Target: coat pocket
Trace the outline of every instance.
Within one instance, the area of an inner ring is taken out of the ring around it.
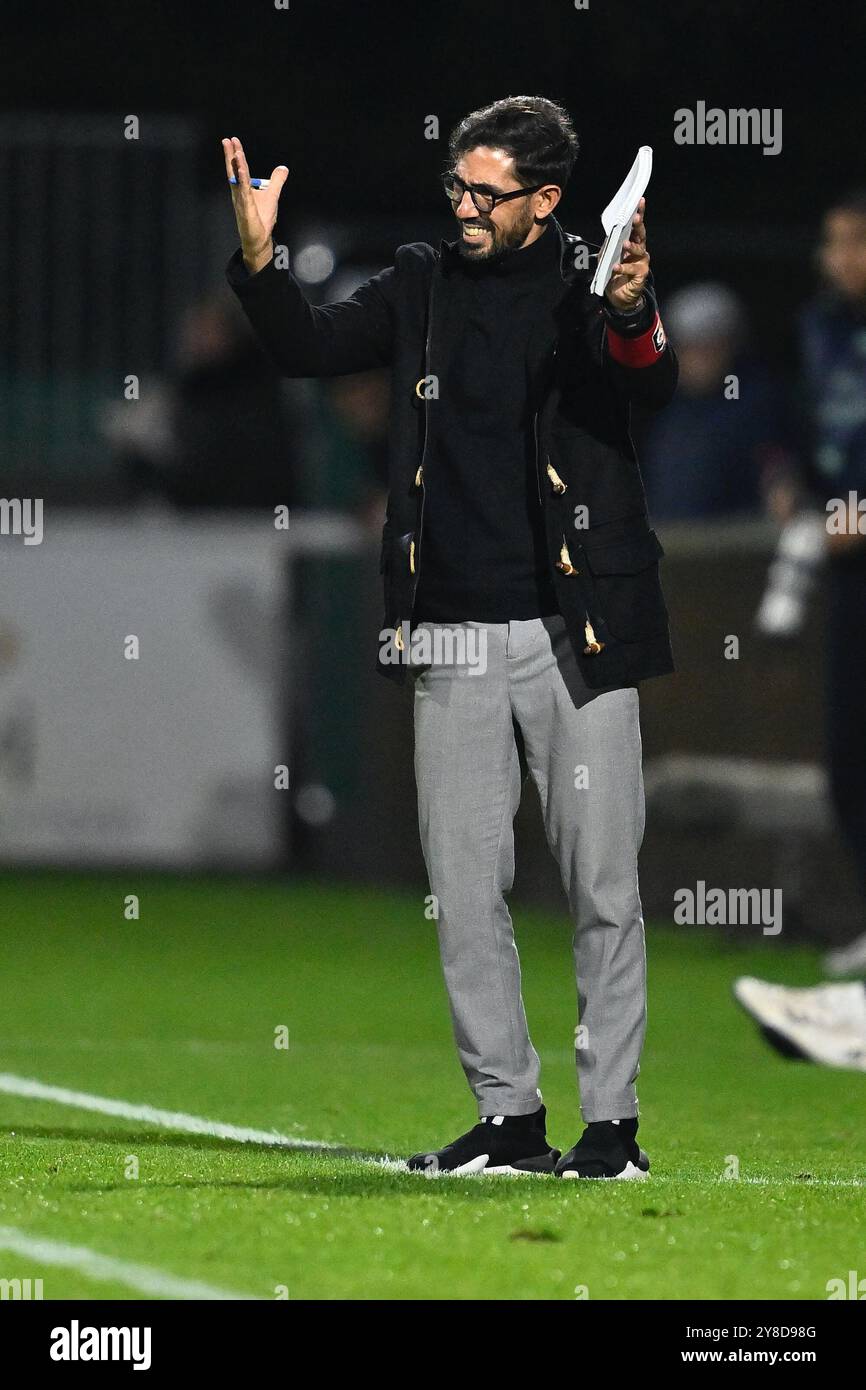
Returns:
[[[585,560],[592,577],[595,597],[595,615],[605,621],[610,633],[621,641],[632,642],[658,635],[667,630],[668,616],[659,578],[658,562],[664,552],[654,530],[595,549],[584,548]]]

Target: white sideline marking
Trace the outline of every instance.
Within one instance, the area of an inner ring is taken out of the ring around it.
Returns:
[[[178,1300],[227,1301],[250,1300],[253,1296],[221,1289],[199,1281],[177,1277],[156,1268],[104,1255],[87,1247],[73,1245],[42,1237],[32,1236],[16,1228],[0,1226],[0,1248],[46,1265],[74,1269],[88,1277],[103,1282],[115,1282],[154,1296]]]
[[[0,1072],[0,1093],[45,1100],[72,1107],[154,1124],[167,1129],[248,1143],[305,1150],[343,1150],[346,1146],[324,1141],[288,1137],[272,1131],[264,1131],[211,1121],[181,1112],[174,1112],[48,1085],[35,1080]],[[801,1180],[803,1187],[865,1187],[866,1179],[812,1178]],[[359,1162],[389,1171],[408,1171],[406,1160],[383,1156],[357,1158]],[[655,1174],[654,1186],[660,1183],[704,1185],[712,1179],[691,1175]],[[746,1184],[790,1186],[797,1179],[780,1177],[745,1176],[732,1181]],[[453,1175],[446,1172],[425,1173],[424,1177],[446,1178]],[[717,1182],[727,1181],[719,1176]]]
[[[341,1149],[341,1145],[282,1135],[276,1132],[243,1127],[212,1121],[182,1112],[168,1111],[144,1104],[136,1104],[45,1084],[36,1080],[0,1072],[0,1092],[27,1098],[44,1100],[71,1107],[155,1125],[169,1129],[239,1142],[297,1149]]]

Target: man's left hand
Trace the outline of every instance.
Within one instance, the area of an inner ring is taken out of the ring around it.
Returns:
[[[649,255],[646,244],[645,209],[646,198],[641,198],[633,220],[629,239],[624,244],[621,258],[612,268],[612,274],[605,291],[605,297],[612,308],[619,312],[628,312],[638,307],[649,271]]]

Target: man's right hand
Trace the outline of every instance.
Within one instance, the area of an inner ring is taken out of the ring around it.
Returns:
[[[271,172],[269,186],[265,189],[251,188],[249,169],[241,142],[237,137],[222,139],[227,177],[235,176],[237,183],[230,186],[244,263],[251,275],[264,267],[273,257],[272,233],[276,220],[279,197],[289,172],[286,166],[278,166]]]

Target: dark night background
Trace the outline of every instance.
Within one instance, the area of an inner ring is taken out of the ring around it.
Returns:
[[[821,208],[840,187],[863,177],[862,130],[866,12],[863,7],[732,0],[712,7],[694,0],[634,5],[618,0],[591,0],[588,11],[576,11],[570,0],[511,1],[452,4],[292,0],[288,11],[275,10],[270,0],[110,3],[71,6],[7,0],[4,10],[1,102],[6,109],[189,115],[202,124],[199,176],[204,188],[218,186],[223,175],[220,136],[240,134],[259,174],[284,161],[292,170],[280,217],[378,220],[411,239],[434,237],[447,225],[436,183],[448,130],[467,110],[506,94],[541,93],[563,101],[573,114],[583,150],[561,212],[564,221],[594,237],[599,213],[642,142],[656,151],[648,223],[662,288],[713,268],[748,291],[768,348],[784,354],[784,341],[776,332],[776,310],[786,312],[808,289],[810,236]],[[783,152],[765,157],[758,148],[689,148],[673,144],[673,111],[699,101],[721,106],[783,107]],[[441,119],[441,141],[424,140],[423,120],[431,112]]]

